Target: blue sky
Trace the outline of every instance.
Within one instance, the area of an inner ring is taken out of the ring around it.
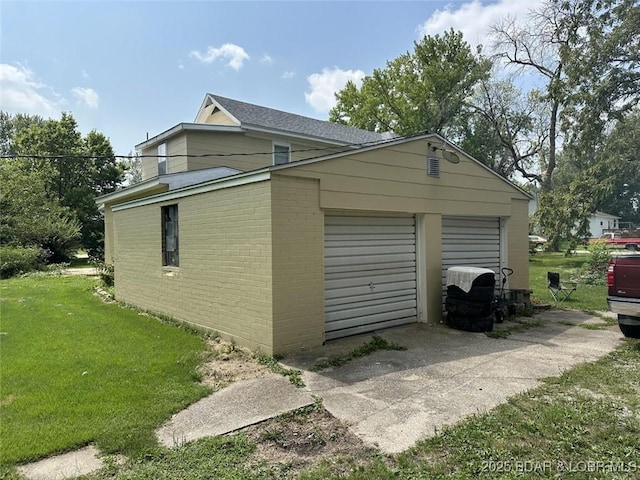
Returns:
[[[20,2],[0,1],[0,109],[12,113],[23,112],[57,119],[61,112],[72,112],[84,134],[94,128],[109,137],[117,154],[127,155],[138,143],[181,122],[192,122],[206,92],[326,120],[336,91],[349,79],[358,82],[388,61],[409,50],[425,34],[440,34],[451,27],[462,30],[468,42],[487,44],[486,34],[490,25],[507,16],[522,17],[537,1],[510,0],[436,1],[279,1],[198,1],[178,2],[122,1]]]

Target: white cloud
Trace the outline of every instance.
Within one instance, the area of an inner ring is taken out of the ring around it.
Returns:
[[[96,109],[99,104],[99,97],[97,93],[91,88],[76,87],[72,89],[73,95],[77,98],[78,102],[87,106],[90,108]]]
[[[237,71],[243,66],[244,61],[249,59],[250,57],[242,47],[231,43],[227,43],[218,48],[209,46],[204,54],[195,50],[190,52],[190,56],[200,61],[205,64],[209,64],[220,58],[228,61],[227,65]]]
[[[52,88],[38,81],[33,72],[23,65],[0,64],[0,108],[8,112],[17,113],[38,114],[46,117],[59,113],[61,105],[64,104],[64,99],[54,92]]]
[[[527,15],[530,10],[541,4],[542,0],[531,0],[527,1],[517,0],[499,0],[495,3],[485,4],[478,0],[472,0],[453,9],[448,5],[442,10],[436,10],[427,21],[418,27],[419,36],[441,34],[452,28],[462,32],[466,41],[474,46],[481,44],[486,47],[490,44],[488,36],[491,27],[503,19],[512,18],[518,19]]]
[[[274,61],[272,57],[266,53],[262,56],[260,62],[264,64],[270,65],[274,63]]]
[[[281,76],[282,79],[291,79],[295,76],[295,72],[293,71],[285,71]]]
[[[87,79],[89,78],[89,74],[83,69],[81,73],[83,77],[83,78]]]
[[[318,112],[327,112],[336,105],[335,93],[342,89],[349,80],[353,81],[358,87],[361,83],[366,74],[360,70],[342,70],[337,67],[331,68],[323,68],[322,73],[315,73],[308,76],[307,79],[310,89],[305,95],[305,101]]]

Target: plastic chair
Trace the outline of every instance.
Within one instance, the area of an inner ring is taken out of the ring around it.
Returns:
[[[548,280],[548,289],[552,296],[556,302],[562,302],[570,297],[577,289],[577,282],[570,282],[571,286],[568,287],[563,284],[560,279],[560,274],[556,272],[548,272],[547,276]]]

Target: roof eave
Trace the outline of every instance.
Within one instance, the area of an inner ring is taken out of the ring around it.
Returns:
[[[163,142],[176,135],[185,131],[195,131],[212,132],[210,131],[229,133],[240,133],[245,131],[242,127],[234,126],[191,123],[181,123],[145,141],[140,143],[135,146],[136,150],[140,150],[151,147]]]

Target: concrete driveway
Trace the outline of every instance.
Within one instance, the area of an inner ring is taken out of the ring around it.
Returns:
[[[616,325],[599,331],[578,326],[584,323],[603,323],[599,318],[578,312],[550,311],[536,315],[532,320],[538,325],[520,332],[514,332],[506,338],[489,338],[485,334],[458,331],[441,324],[433,325],[417,324],[385,330],[376,334],[408,348],[404,351],[379,351],[341,366],[317,372],[309,371],[319,360],[352,350],[370,339],[371,334],[328,342],[326,346],[286,358],[285,362],[288,366],[304,370],[303,379],[309,392],[322,398],[325,408],[336,417],[347,422],[353,432],[367,443],[389,453],[396,453],[413,446],[415,442],[434,434],[445,425],[451,425],[472,414],[485,412],[516,394],[537,386],[543,377],[556,376],[579,363],[596,360],[619,345],[623,337]],[[499,328],[512,328],[515,324],[507,322]]]

